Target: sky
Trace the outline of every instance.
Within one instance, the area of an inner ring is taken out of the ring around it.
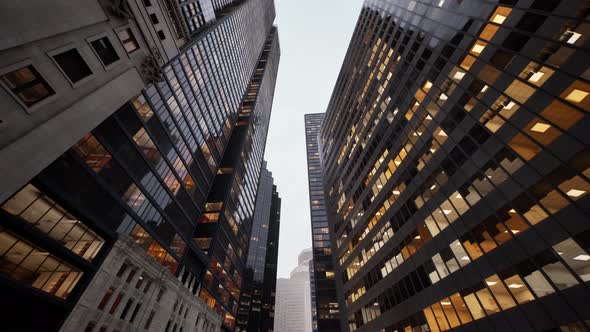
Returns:
[[[265,156],[268,163],[268,168],[273,174],[277,188],[282,199],[278,268],[278,277],[288,277],[291,270],[297,266],[297,256],[303,249],[311,247],[311,233],[305,145],[304,114],[325,112],[361,9],[362,0],[275,0],[277,15],[275,22],[278,27],[281,50],[281,56]]]

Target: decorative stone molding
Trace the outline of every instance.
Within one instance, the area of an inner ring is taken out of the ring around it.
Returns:
[[[97,331],[104,327],[107,331],[159,331],[174,330],[216,332],[221,331],[222,317],[206,305],[174,276],[149,255],[130,238],[121,234],[118,240],[61,328],[60,332],[75,332],[84,331],[90,325]]]
[[[110,13],[114,16],[121,18],[130,19],[134,18],[130,7],[126,0],[110,0],[112,1],[108,8]]]
[[[152,55],[147,55],[141,64],[140,68],[141,74],[145,82],[148,84],[160,81],[163,79],[161,68],[159,63],[156,57],[160,55],[156,52],[156,56]]]

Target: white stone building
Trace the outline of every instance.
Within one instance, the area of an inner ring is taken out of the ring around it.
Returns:
[[[189,332],[189,331],[206,332],[220,331],[222,319],[219,315],[204,304],[196,295],[196,280],[187,280],[184,284],[147,254],[128,237],[122,236],[116,243],[99,270],[63,325],[60,331],[65,332],[96,331],[101,332],[120,331]]]

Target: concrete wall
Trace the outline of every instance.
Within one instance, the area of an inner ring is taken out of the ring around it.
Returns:
[[[115,0],[29,0],[25,1],[0,1],[0,76],[27,65],[32,65],[56,93],[31,106],[26,106],[13,96],[7,86],[0,84],[0,173],[0,202],[5,200],[38,173],[126,102],[138,94],[145,85],[141,75],[141,67],[148,56],[158,59],[160,64],[177,55],[178,51],[165,9],[158,0],[152,0],[150,7],[145,7],[142,0],[129,1],[129,12],[135,15],[132,19],[112,15],[111,8]],[[90,76],[72,84],[53,59],[51,55],[71,48],[76,48],[92,72]],[[104,66],[91,46],[90,41],[107,36],[120,59],[108,66]],[[118,30],[130,28],[140,48],[128,54],[117,35]],[[160,22],[156,25],[152,24],[149,14],[157,15]],[[157,36],[157,30],[163,30],[167,38],[162,40]]]
[[[0,8],[0,44],[0,51],[59,34],[75,30],[107,20],[106,14],[96,0],[27,0],[25,1],[0,1]]]

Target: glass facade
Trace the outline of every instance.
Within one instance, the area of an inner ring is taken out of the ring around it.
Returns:
[[[313,263],[311,268],[313,275],[310,279],[314,293],[312,306],[315,313],[314,330],[321,331],[339,331],[339,306],[336,294],[335,274],[332,259],[332,246],[325,204],[319,145],[319,136],[325,113],[318,114],[305,114],[305,121],[307,160],[309,187],[310,209],[313,243]]]
[[[243,273],[247,259],[249,239],[251,232],[256,198],[262,165],[278,67],[279,49],[277,29],[273,28],[268,35],[262,53],[247,90],[230,138],[211,191],[195,232],[195,241],[210,258],[209,266],[200,295],[205,302],[225,317],[224,325],[231,330],[235,328],[237,321],[238,304],[241,292]]]
[[[587,329],[590,312],[584,304],[588,296],[588,272],[590,257],[588,198],[590,169],[588,143],[590,88],[587,64],[588,40],[588,4],[584,1],[529,1],[503,0],[495,3],[475,1],[409,1],[366,0],[322,127],[320,144],[329,223],[332,237],[343,325],[351,331],[376,331],[517,330]]]
[[[272,173],[267,170],[265,163],[259,180],[258,191],[249,244],[246,267],[243,273],[242,289],[238,310],[238,331],[267,332],[273,331],[277,267],[280,218],[280,199],[276,187],[273,183]]]

